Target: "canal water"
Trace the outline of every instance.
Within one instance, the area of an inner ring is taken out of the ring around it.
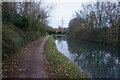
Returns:
[[[71,60],[74,64],[78,65],[80,69],[86,73],[89,77],[94,78],[120,78],[120,56],[118,55],[118,51],[119,52],[117,47],[110,46],[96,43],[80,40],[76,40],[72,38],[70,38],[65,35],[56,35],[54,36],[56,47],[57,45],[57,49],[64,55]]]

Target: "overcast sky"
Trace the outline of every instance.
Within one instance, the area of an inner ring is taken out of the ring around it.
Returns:
[[[54,2],[55,7],[53,9],[50,19],[49,25],[53,27],[55,27],[62,26],[67,27],[69,22],[73,17],[73,15],[75,12],[76,11],[80,10],[80,6],[82,6],[80,4],[82,3],[72,2],[61,2],[57,3],[59,2]],[[63,20],[63,25],[62,22],[62,18]]]
[[[53,9],[50,15],[49,20],[49,25],[55,28],[58,28],[56,27],[61,26],[68,27],[69,21],[75,16],[73,16],[75,12],[76,11],[81,10],[82,7],[81,6],[82,2],[85,3],[95,2],[95,0],[43,0],[44,4],[44,6],[45,6],[49,5],[50,7],[50,5],[53,6]],[[62,18],[63,20],[63,26],[62,23]],[[96,0],[99,1],[103,1],[101,0]]]
[[[49,26],[51,26],[55,28],[58,28],[56,27],[61,26],[68,27],[68,25],[69,21],[73,18],[73,14],[76,13],[74,12],[80,10],[81,6],[81,2],[79,1],[80,2],[73,1],[63,0],[65,1],[61,0],[43,0],[45,8],[47,5],[48,5],[53,7],[52,11],[51,11],[49,19],[48,17],[49,21]],[[63,20],[63,25],[62,22],[62,18]]]

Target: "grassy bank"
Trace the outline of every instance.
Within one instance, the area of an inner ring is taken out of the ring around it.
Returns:
[[[105,45],[118,46],[119,42],[118,41],[118,36],[114,36],[109,33],[112,32],[112,28],[110,31],[110,28],[105,28],[97,29],[99,28],[91,29],[83,29],[85,30],[78,29],[76,29],[80,31],[75,31],[74,28],[70,30],[69,30],[67,35],[72,38],[80,40],[89,41],[89,42],[100,43]],[[113,33],[111,34],[116,34],[114,33]],[[117,34],[117,31],[116,32]]]
[[[27,30],[23,30],[17,27],[11,23],[7,24],[9,23],[1,25],[3,26],[2,31],[2,54],[3,60],[7,60],[6,59],[11,57],[13,55],[20,49],[29,43],[35,40],[36,40],[41,37],[45,35],[46,31],[45,33],[45,30],[39,31],[39,33],[32,29],[28,28]]]
[[[52,73],[54,74],[56,78],[87,78],[87,76],[82,72],[80,72],[79,68],[74,64],[67,58],[63,55],[56,49],[56,45],[55,45],[53,37],[50,37],[48,41],[46,43],[44,48],[45,54],[46,55],[51,68]]]
[[[34,2],[28,2],[30,3],[24,2],[13,2],[15,3],[11,2],[3,2],[2,5],[2,54],[3,60],[6,60],[6,58],[9,58],[15,54],[13,53],[15,53],[26,45],[32,41],[36,40],[41,37],[47,34],[45,27],[46,26],[47,26],[48,19],[47,19],[49,15],[48,16],[49,11],[45,11],[49,8],[46,8],[44,9],[40,7],[42,4]]]

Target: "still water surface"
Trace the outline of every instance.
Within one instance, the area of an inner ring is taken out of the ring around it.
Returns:
[[[116,47],[105,45],[100,44],[96,43],[92,43],[87,41],[78,40],[72,39],[64,35],[55,35],[54,37],[56,45],[58,50],[67,57],[74,63],[79,66],[79,68],[85,72],[89,77],[96,78],[120,78],[120,65],[119,67],[120,63],[120,56],[118,56],[118,48]]]

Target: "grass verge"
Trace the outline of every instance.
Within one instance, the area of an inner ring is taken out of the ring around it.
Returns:
[[[80,72],[80,70],[77,65],[73,64],[68,58],[63,55],[58,51],[54,42],[54,40],[52,36],[50,36],[50,37],[46,43],[44,47],[45,54],[46,56],[51,69],[51,71],[55,76],[57,78],[87,78],[87,76],[82,72]]]

